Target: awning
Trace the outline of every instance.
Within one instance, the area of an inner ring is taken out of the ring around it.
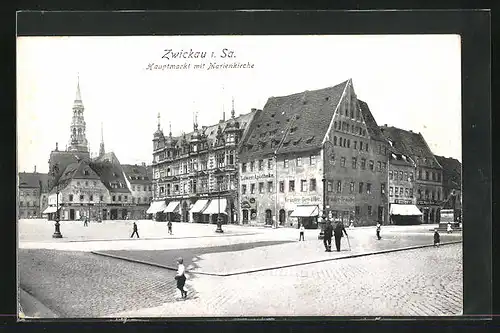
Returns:
[[[319,210],[318,206],[297,206],[290,216],[293,217],[307,217],[318,216],[319,214]]]
[[[203,214],[216,214],[220,212],[222,214],[226,214],[225,210],[227,206],[227,202],[225,198],[221,198],[221,199],[212,199],[206,209],[201,212]],[[220,201],[220,205],[219,207],[219,203]]]
[[[418,207],[414,205],[404,204],[391,204],[390,210],[390,214],[392,215],[413,216],[422,215],[422,213],[418,208]]]
[[[48,207],[44,210],[42,214],[44,214],[53,213],[57,211],[57,208],[54,206],[50,206]]]
[[[180,203],[179,201],[171,201],[168,205],[164,210],[165,213],[170,213],[175,211],[178,207]]]
[[[194,204],[190,211],[192,213],[200,213],[207,205],[209,201],[208,199],[200,199]]]
[[[154,214],[163,211],[166,207],[166,203],[163,201],[159,201],[155,202],[152,202],[150,206],[146,212],[148,214]]]

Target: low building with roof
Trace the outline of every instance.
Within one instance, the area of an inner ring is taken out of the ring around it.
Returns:
[[[42,213],[46,206],[48,183],[48,175],[44,173],[40,173],[36,171],[36,165],[32,173],[24,172],[20,172],[18,175],[18,208],[19,206],[18,214],[19,218],[38,218],[42,217]],[[43,200],[44,196],[46,200]]]
[[[237,223],[240,219],[238,215],[238,149],[254,117],[260,111],[253,108],[250,113],[235,116],[234,101],[230,119],[225,121],[225,117],[216,124],[199,128],[196,117],[194,121],[193,131],[176,137],[172,136],[171,128],[168,135],[164,135],[160,127],[160,115],[158,115],[158,128],[153,137],[153,162],[152,166],[153,180],[153,193],[154,201],[148,210],[149,214],[154,214],[156,220],[164,220],[188,222],[209,223],[215,223],[219,214],[224,223]]]
[[[127,185],[131,192],[131,196],[130,200],[133,205],[130,208],[130,219],[144,219],[148,217],[147,211],[153,199],[152,184],[152,168],[147,166],[143,163],[142,165],[136,165],[122,164],[121,166],[125,175],[125,178]]]
[[[462,197],[462,165],[457,159],[434,155],[443,168],[443,178],[442,182],[443,186],[443,201],[444,199],[443,208],[446,209],[456,209],[454,221],[461,221]]]
[[[416,174],[413,194],[414,194],[417,206],[422,213],[422,223],[439,223],[440,212],[444,198],[442,184],[442,167],[433,154],[421,133],[417,133],[390,126],[381,126],[382,134],[391,142],[392,147],[413,161],[416,167]]]
[[[387,144],[367,104],[357,98],[351,79],[332,87],[277,97],[269,98],[261,113],[255,118],[240,151],[240,208],[243,224],[295,226],[300,222],[310,229],[318,226],[318,219],[323,216],[341,220],[346,224],[363,225],[374,225],[378,221],[386,221],[388,216],[387,185],[387,167],[388,159]]]

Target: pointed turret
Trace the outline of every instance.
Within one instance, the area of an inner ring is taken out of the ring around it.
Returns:
[[[103,124],[101,121],[101,140],[99,152],[99,157],[100,157],[104,156],[105,152],[104,142],[103,135]]]

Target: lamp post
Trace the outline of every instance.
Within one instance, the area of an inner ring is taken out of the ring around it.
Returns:
[[[59,185],[57,181],[56,186],[56,216],[55,221],[56,219],[55,226],[55,231],[53,235],[51,236],[54,238],[61,238],[63,237],[60,231],[60,225],[59,220],[60,222],[59,211],[59,204],[58,200],[59,196]],[[54,178],[55,180],[55,178],[59,172],[59,168],[56,164],[53,168],[53,172]]]
[[[322,215],[321,228],[320,232],[318,236],[318,239],[323,239],[324,237],[324,231],[326,224],[327,220],[326,205],[327,181],[326,176],[326,168],[327,164],[326,162],[327,156],[325,148],[326,144],[328,143],[334,146],[332,142],[327,139],[323,142],[322,146],[323,154],[323,176],[322,180],[323,188],[323,211]]]
[[[223,233],[222,224],[222,220],[220,216],[220,197],[221,187],[221,183],[218,177],[217,181],[218,187],[218,205],[217,224],[217,228],[215,232],[218,233]]]

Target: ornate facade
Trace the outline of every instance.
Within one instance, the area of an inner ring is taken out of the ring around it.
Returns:
[[[160,115],[158,115],[158,128],[153,137],[153,192],[154,200],[148,212],[155,215],[156,220],[165,220],[189,222],[209,223],[216,222],[219,212],[225,223],[237,223],[239,219],[237,207],[238,203],[238,149],[252,120],[259,111],[254,109],[249,113],[235,117],[234,102],[230,120],[221,120],[217,125],[199,127],[195,118],[193,132],[173,138],[171,130],[166,137],[160,127]]]

